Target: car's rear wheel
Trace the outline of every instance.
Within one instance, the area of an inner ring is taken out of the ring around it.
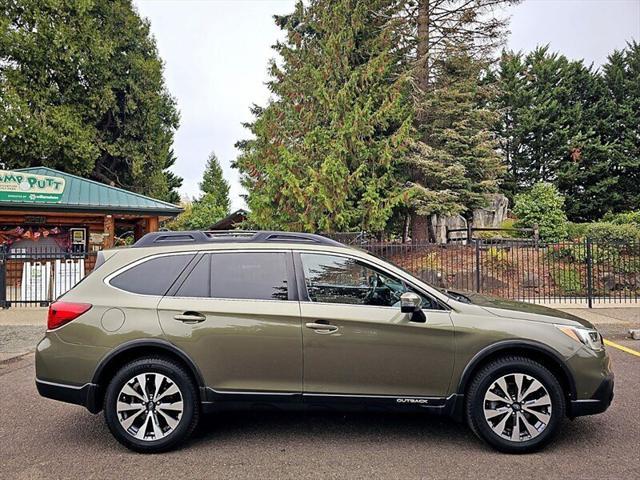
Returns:
[[[505,357],[496,360],[483,367],[473,380],[468,392],[466,411],[467,421],[475,434],[500,451],[512,453],[522,453],[534,451],[542,447],[552,439],[565,415],[565,401],[561,385],[553,374],[541,364],[525,357]]]
[[[189,374],[179,364],[167,359],[154,357],[138,359],[127,364],[120,369],[108,386],[105,398],[104,411],[107,424],[114,437],[121,443],[132,450],[145,453],[152,453],[170,450],[186,440],[196,427],[199,417],[197,390]]]

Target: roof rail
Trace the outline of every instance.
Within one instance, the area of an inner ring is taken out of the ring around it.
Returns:
[[[344,246],[343,244],[323,236],[315,234],[275,231],[261,231],[230,230],[226,231],[167,231],[148,233],[134,243],[133,247],[142,247],[215,243],[268,243],[272,242],[283,243],[301,243],[334,246]]]

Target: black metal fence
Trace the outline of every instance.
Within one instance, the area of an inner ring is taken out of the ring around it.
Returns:
[[[592,304],[596,302],[637,302],[640,298],[640,240],[631,243],[595,242],[588,239],[583,241],[554,243],[526,242],[516,239],[478,239],[466,244],[455,244],[367,243],[359,246],[396,264],[434,286],[455,290],[471,291],[509,299],[551,303],[559,302]]]
[[[47,306],[58,297],[69,290],[94,268],[97,252],[75,252],[54,247],[38,247],[40,248],[5,250],[0,251],[0,308],[6,308],[20,306]]]
[[[640,298],[640,240],[630,243],[596,242],[590,240],[554,243],[526,242],[516,239],[476,239],[465,244],[453,243],[442,245],[431,243],[418,244],[412,243],[379,242],[373,236],[365,241],[359,237],[355,243],[361,247],[394,263],[434,286],[454,290],[472,291],[509,299],[551,303],[558,302],[594,304],[600,302],[638,302]],[[53,248],[26,250],[0,251],[0,308],[31,305],[45,306],[70,289],[94,268],[97,252],[74,252]]]

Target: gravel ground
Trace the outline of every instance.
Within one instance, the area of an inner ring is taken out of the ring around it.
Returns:
[[[0,325],[0,362],[22,354],[34,351],[36,345],[43,336],[45,331],[45,326],[23,325]]]

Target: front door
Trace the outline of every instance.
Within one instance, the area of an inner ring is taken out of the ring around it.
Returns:
[[[302,348],[299,306],[295,290],[291,251],[245,252],[206,253],[200,256],[192,270],[184,273],[169,293],[161,301],[158,309],[160,321],[167,339],[181,348],[196,362],[208,387],[221,394],[238,395],[256,393],[300,393],[302,385]]]
[[[301,306],[304,358],[304,382],[303,389],[305,396],[377,396],[446,397],[453,368],[453,330],[449,312],[427,295],[412,288],[400,279],[358,259],[334,254],[299,253],[296,260],[304,276],[304,291]],[[400,294],[411,289],[422,296],[426,323],[411,322],[411,314],[401,313],[399,303]]]

